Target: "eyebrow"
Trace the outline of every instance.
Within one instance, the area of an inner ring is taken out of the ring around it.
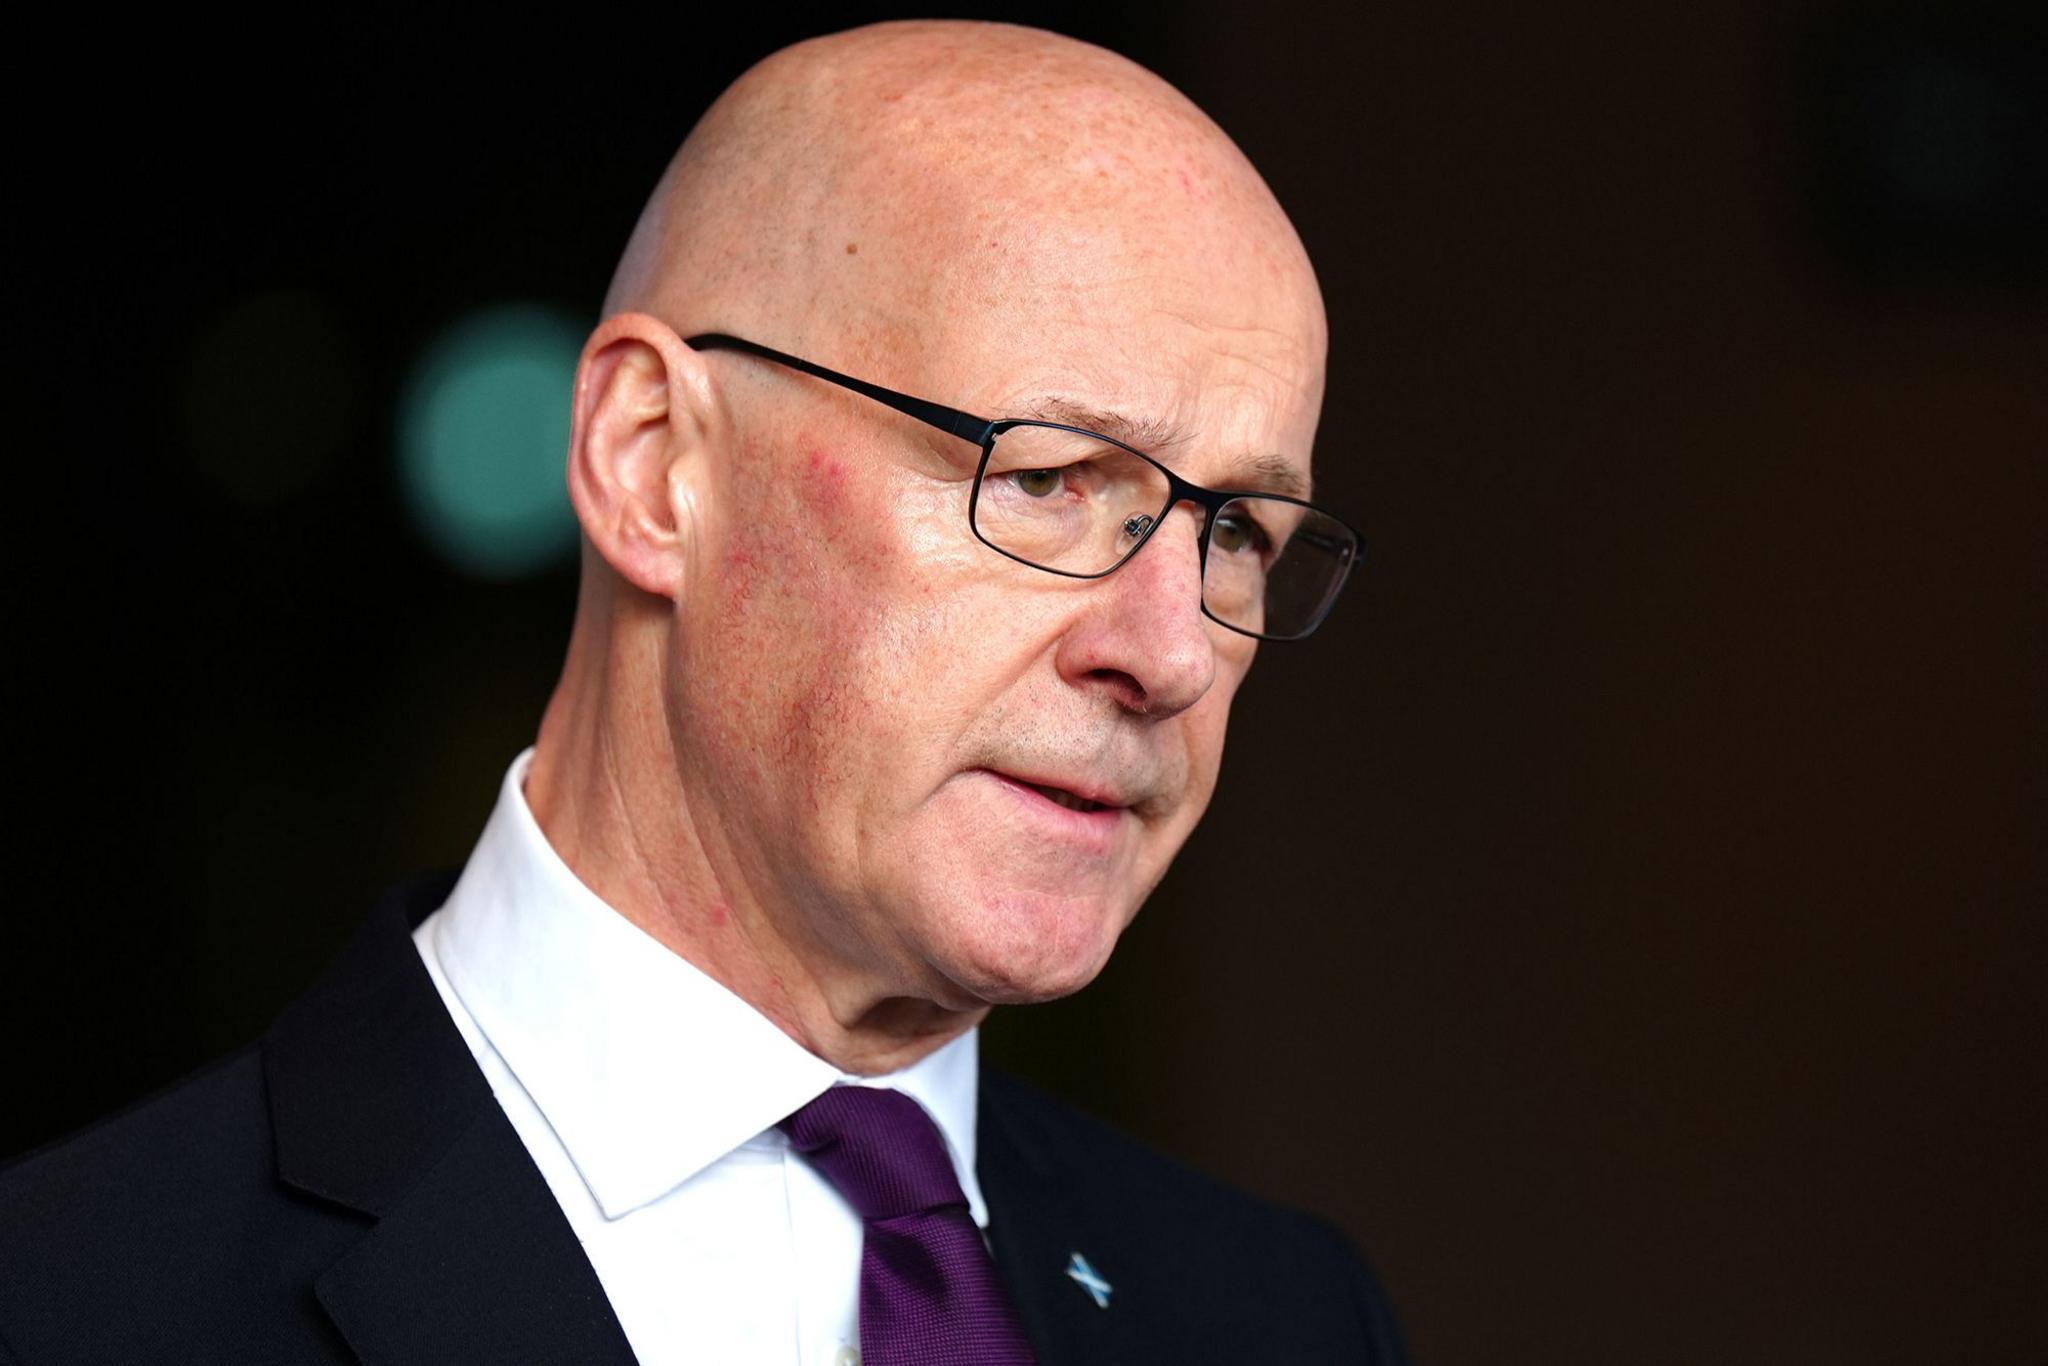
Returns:
[[[1087,429],[1156,456],[1192,441],[1187,429],[1168,421],[1135,417],[1059,396],[1042,396],[1019,406],[1019,416]],[[1310,477],[1283,455],[1271,453],[1234,458],[1225,469],[1230,482],[1221,486],[1225,491],[1272,492],[1306,501],[1310,493]]]

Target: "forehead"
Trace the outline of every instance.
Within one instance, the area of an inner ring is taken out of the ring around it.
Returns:
[[[948,352],[935,360],[967,407],[991,417],[1034,417],[1094,430],[1145,451],[1197,483],[1307,495],[1311,451],[1323,388],[1323,333],[1319,300],[1305,271],[1293,275],[1256,245],[1222,239],[1166,242],[1055,239],[1031,232],[1015,263],[998,269],[973,310],[952,313],[977,319],[973,332],[947,325]]]
[[[916,96],[852,111],[888,123],[889,138],[861,137],[847,164],[812,182],[810,244],[800,257],[818,268],[801,333],[831,335],[841,368],[987,416],[1110,414],[1142,435],[1132,443],[1169,462],[1213,452],[1288,463],[1303,482],[1322,390],[1325,336],[1320,294],[1299,240],[1263,182],[1229,140],[1175,94],[1099,87],[1080,80],[998,122],[986,117],[988,103],[1020,98],[999,82],[936,108]]]

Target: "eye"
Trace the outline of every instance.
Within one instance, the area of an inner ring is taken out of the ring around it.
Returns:
[[[1249,514],[1240,509],[1233,509],[1217,517],[1210,536],[1211,548],[1234,554],[1246,551],[1263,552],[1269,547],[1270,542],[1264,531]]]
[[[1062,480],[1060,471],[1055,468],[1015,471],[1009,476],[1019,490],[1029,497],[1043,499],[1059,491]]]

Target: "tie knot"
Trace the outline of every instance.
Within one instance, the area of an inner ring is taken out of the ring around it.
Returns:
[[[780,1123],[792,1144],[868,1222],[966,1203],[941,1133],[919,1103],[899,1091],[855,1085],[836,1085]]]

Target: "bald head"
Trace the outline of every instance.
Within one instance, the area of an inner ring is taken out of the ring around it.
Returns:
[[[606,300],[606,313],[645,310],[681,329],[736,329],[852,362],[871,356],[952,344],[945,334],[1016,326],[1008,314],[1069,313],[1106,283],[1091,263],[1126,273],[1163,257],[1206,276],[1256,280],[1265,299],[1287,299],[1306,342],[1320,349],[1323,320],[1311,270],[1292,228],[1254,168],[1214,123],[1166,82],[1114,53],[1059,35],[999,24],[909,21],[879,25],[801,43],[767,58],[742,76],[706,113],[668,168],[636,228]]]

